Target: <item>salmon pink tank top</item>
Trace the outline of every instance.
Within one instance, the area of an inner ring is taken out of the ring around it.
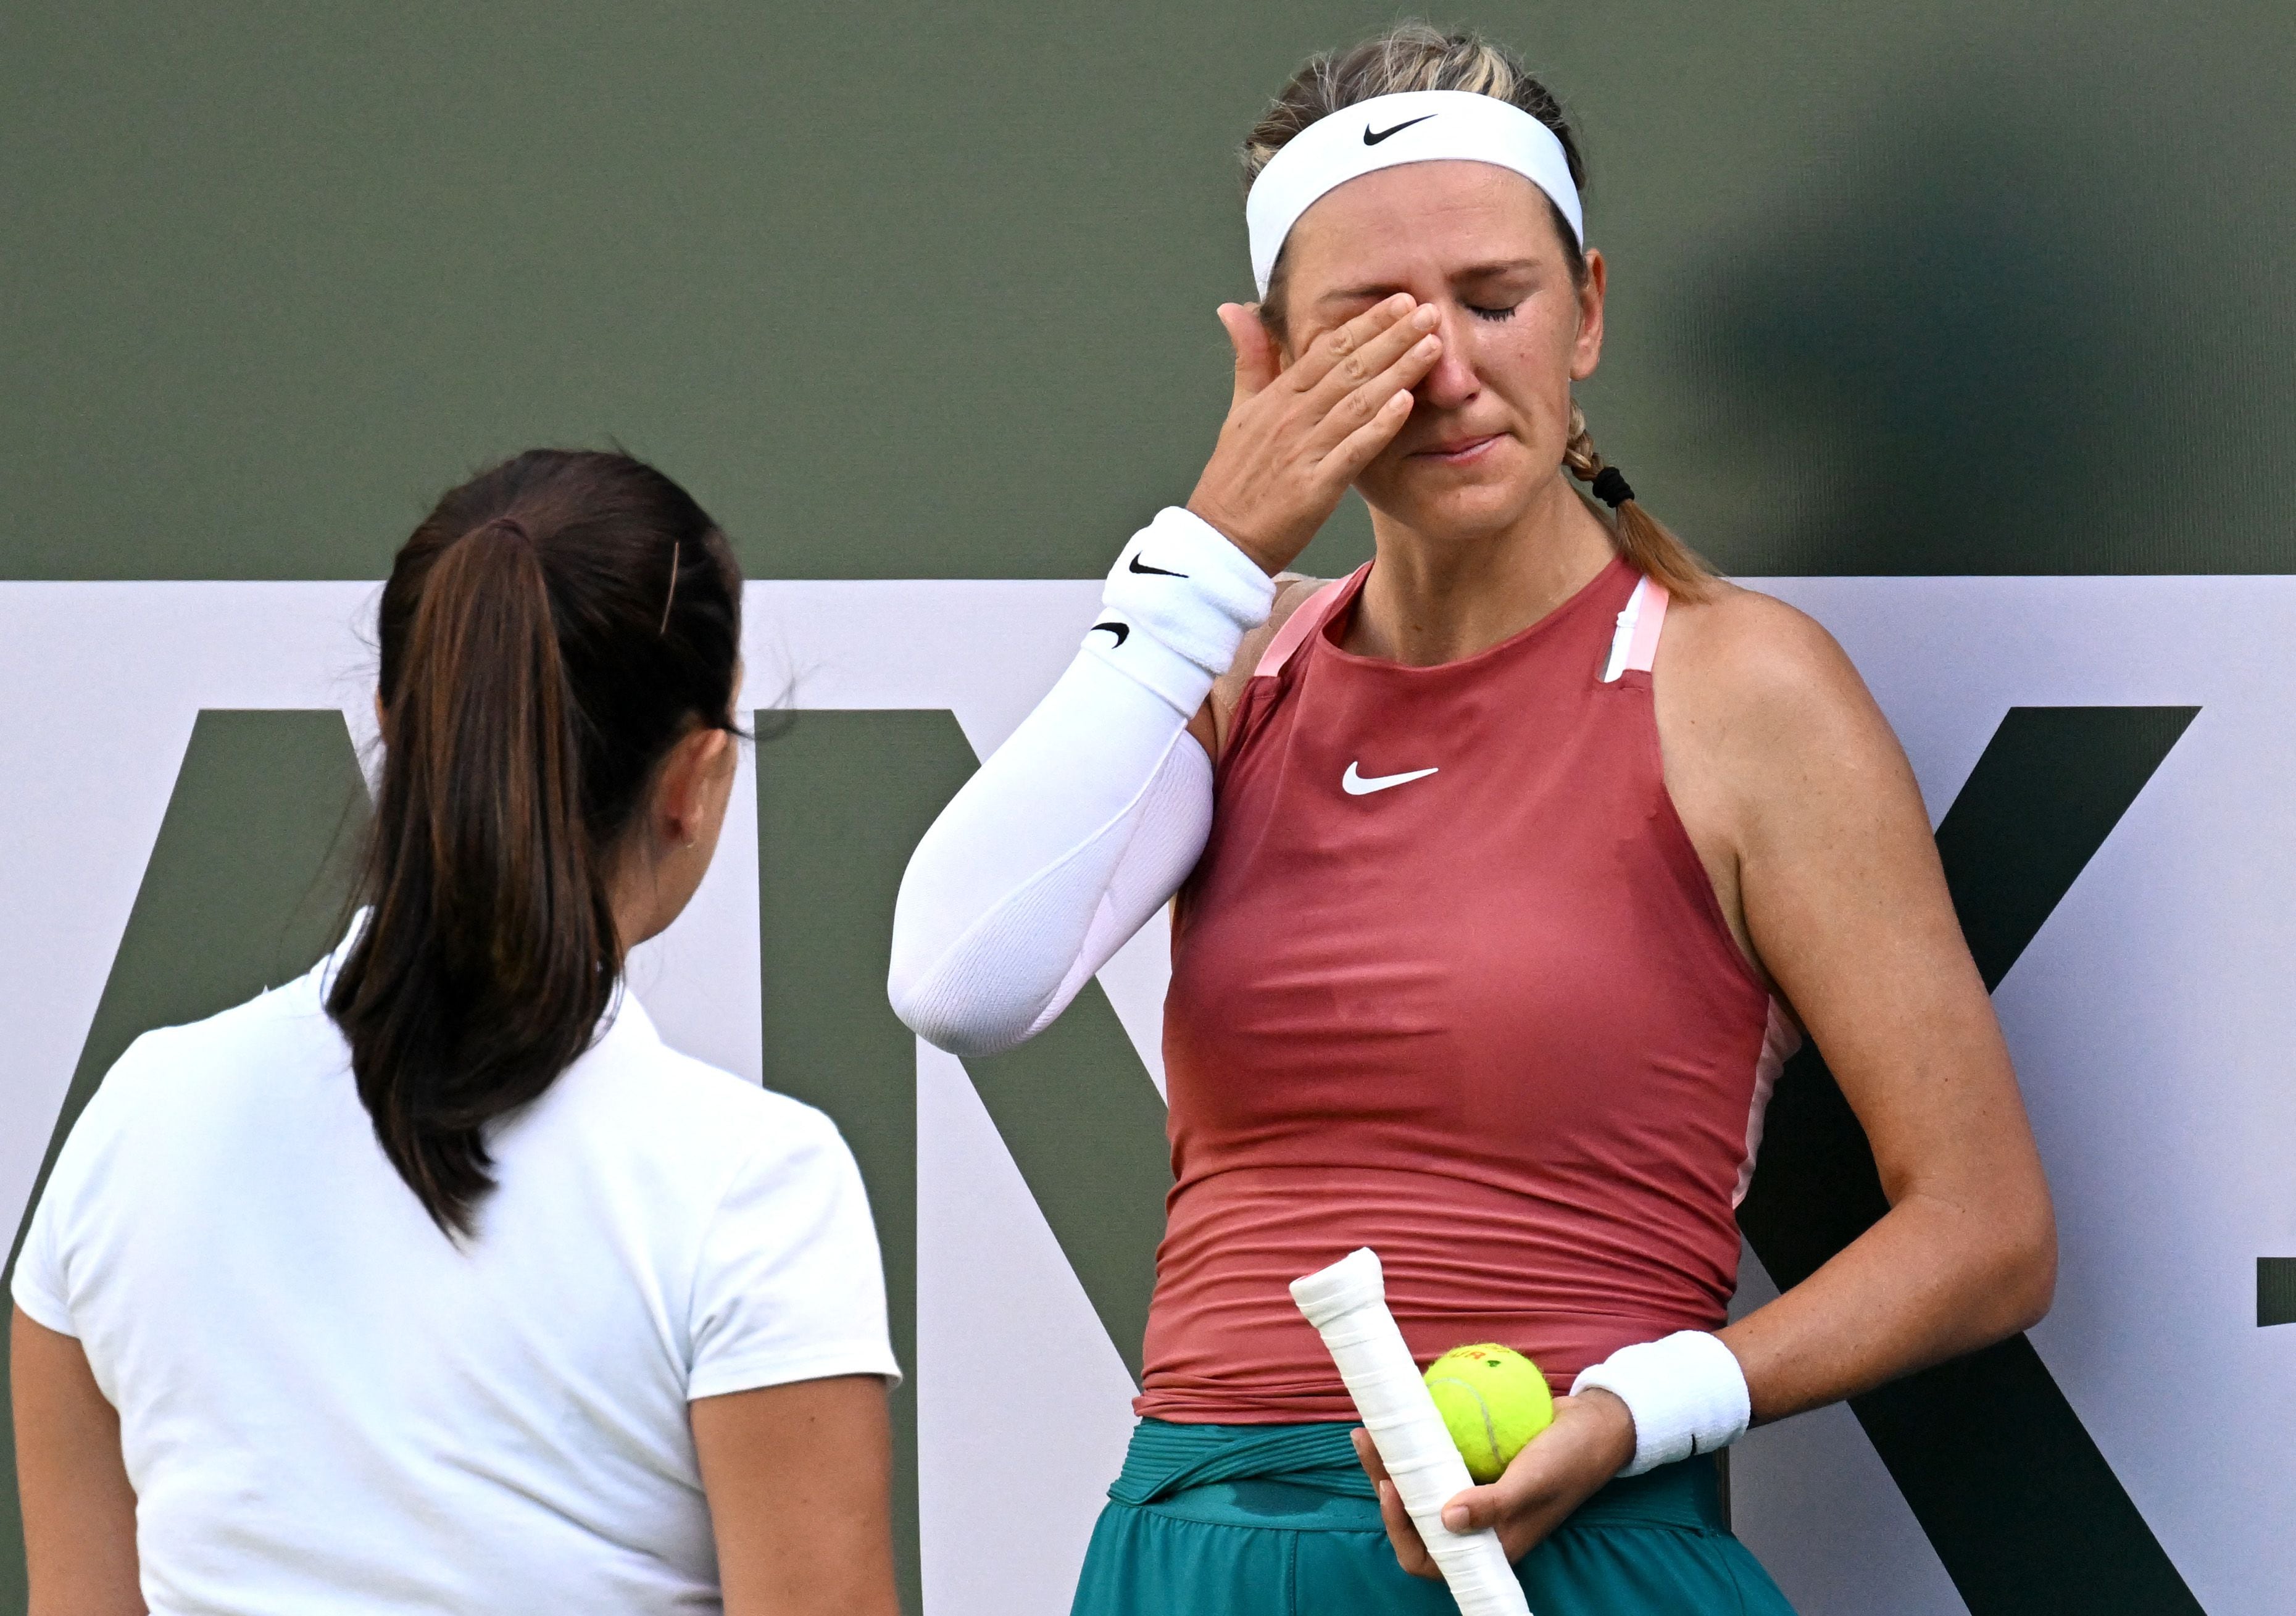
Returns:
[[[1246,687],[1215,775],[1216,817],[1203,857],[1178,898],[1164,1038],[1174,1176],[1146,1336],[1141,1416],[1234,1423],[1353,1420],[1354,1409],[1318,1338],[1292,1305],[1288,1283],[1364,1244],[1380,1252],[1391,1311],[1421,1362],[1460,1343],[1497,1341],[1527,1353],[1558,1390],[1621,1345],[1723,1323],[1741,1251],[1734,1209],[1749,1180],[1768,1087],[1796,1037],[1740,951],[1663,783],[1650,673],[1666,595],[1615,559],[1562,606],[1500,644],[1457,662],[1416,669],[1349,654],[1339,644],[1369,567],[1301,606]]]

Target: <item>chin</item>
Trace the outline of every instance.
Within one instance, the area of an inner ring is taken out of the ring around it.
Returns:
[[[1381,511],[1428,538],[1479,539],[1507,531],[1521,520],[1530,505],[1530,492],[1509,478],[1501,481],[1434,488],[1405,488],[1382,491],[1390,496],[1371,501]]]

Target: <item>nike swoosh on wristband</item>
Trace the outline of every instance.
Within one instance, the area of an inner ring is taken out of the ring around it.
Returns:
[[[1119,646],[1125,643],[1129,632],[1129,626],[1120,623],[1095,623],[1087,632],[1104,631],[1111,633],[1115,645]]]
[[[1421,779],[1439,772],[1438,768],[1433,767],[1367,778],[1359,775],[1357,763],[1351,761],[1343,775],[1341,783],[1344,792],[1352,796],[1366,795]]]
[[[1151,574],[1185,579],[1188,575],[1144,564],[1136,554],[1128,562],[1128,570],[1136,574]]]
[[[1367,146],[1376,145],[1390,136],[1420,122],[1426,121],[1438,114],[1429,114],[1408,120],[1375,134],[1366,123],[1363,135],[1363,143]]]

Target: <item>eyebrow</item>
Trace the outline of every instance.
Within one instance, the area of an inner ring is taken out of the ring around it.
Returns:
[[[1506,274],[1534,270],[1539,267],[1538,259],[1515,258],[1475,265],[1457,272],[1448,278],[1455,284],[1476,283]],[[1316,301],[1320,304],[1377,300],[1408,288],[1392,284],[1372,284],[1338,290],[1324,295]]]

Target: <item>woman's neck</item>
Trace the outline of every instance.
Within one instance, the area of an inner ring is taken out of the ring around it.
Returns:
[[[1433,666],[1467,658],[1500,643],[1544,618],[1588,583],[1614,554],[1605,525],[1558,475],[1546,493],[1511,527],[1495,535],[1432,537],[1374,511],[1376,562],[1349,627],[1344,648],[1353,653],[1415,667]]]

